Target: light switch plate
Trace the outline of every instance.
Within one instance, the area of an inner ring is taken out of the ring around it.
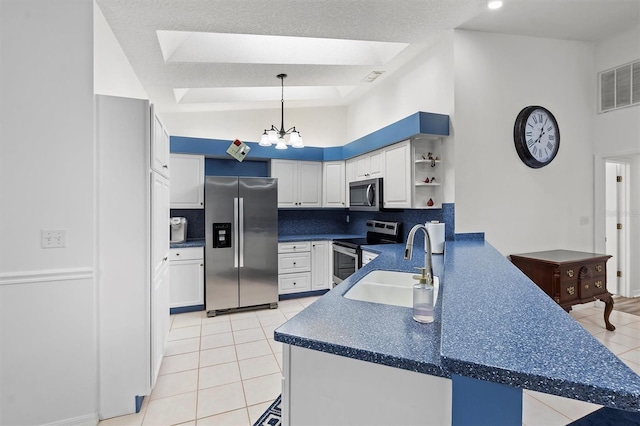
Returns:
[[[54,230],[41,230],[41,248],[64,248],[66,245],[66,230],[62,229]]]

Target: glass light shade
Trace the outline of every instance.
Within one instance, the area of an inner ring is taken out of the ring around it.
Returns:
[[[295,146],[297,143],[299,139],[299,134],[297,131],[293,131],[290,135],[289,140],[290,143]]]
[[[301,136],[299,136],[299,133],[296,133],[297,135],[296,141],[292,143],[292,147],[295,148],[304,148],[303,141]]]
[[[279,138],[275,147],[277,149],[286,149],[288,148],[286,144],[284,139],[283,138]]]
[[[267,147],[271,146],[272,144],[269,139],[269,137],[266,132],[262,134],[259,144],[260,146]]]
[[[491,9],[497,9],[501,7],[502,7],[503,2],[498,0],[490,0],[492,1],[488,1],[487,6]]]
[[[268,132],[267,130],[268,138],[269,140],[272,144],[277,142],[278,137],[277,136],[277,132],[274,130],[269,130]]]

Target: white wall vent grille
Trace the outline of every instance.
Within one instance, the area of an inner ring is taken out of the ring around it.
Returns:
[[[600,96],[599,113],[635,105],[640,105],[640,61],[636,61],[616,68],[599,73]]]

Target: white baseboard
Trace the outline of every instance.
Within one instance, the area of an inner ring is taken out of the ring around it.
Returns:
[[[96,426],[99,421],[99,417],[97,413],[95,413],[68,419],[66,419],[46,424],[43,426]]]

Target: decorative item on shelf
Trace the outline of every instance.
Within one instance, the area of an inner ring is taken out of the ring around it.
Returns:
[[[427,206],[431,207],[434,206],[434,202],[432,198],[430,198],[427,202],[427,204],[426,202]]]
[[[428,177],[426,179],[425,177],[424,183],[430,183],[430,181]]]
[[[422,155],[421,153],[421,158],[424,160],[428,159],[427,158],[424,153]]]
[[[436,179],[437,178],[433,177],[431,179],[431,183],[435,183]]]
[[[289,143],[294,148],[304,148],[302,138],[294,126],[285,131],[284,122],[284,86],[283,82],[287,75],[288,74],[278,74],[277,78],[281,79],[281,87],[282,91],[281,102],[281,126],[278,128],[272,125],[270,129],[265,129],[260,139],[259,146],[268,147],[275,143],[276,144],[275,149],[288,149],[287,143],[284,138],[287,135],[289,135]]]
[[[427,156],[429,160],[433,160],[434,158],[433,159],[433,154],[430,152],[428,152]]]

